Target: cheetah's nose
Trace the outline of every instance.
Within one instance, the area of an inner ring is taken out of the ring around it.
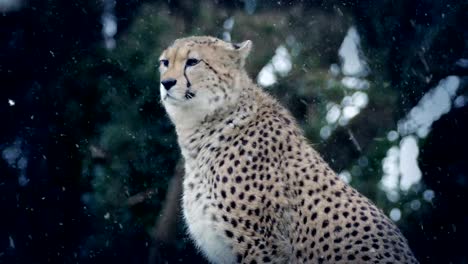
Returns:
[[[161,83],[164,87],[166,90],[170,90],[176,83],[178,81],[172,78],[167,78],[169,79],[162,80]]]

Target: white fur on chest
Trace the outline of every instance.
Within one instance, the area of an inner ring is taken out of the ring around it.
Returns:
[[[205,197],[210,196],[206,180],[203,180],[201,175],[202,171],[198,171],[193,170],[197,166],[191,166],[190,162],[187,162],[185,167],[186,171],[184,182],[183,205],[183,212],[190,236],[208,259],[213,263],[235,263],[235,257],[231,248],[223,234],[223,230],[220,226],[221,223],[212,220],[212,216],[214,208],[210,207],[204,210],[205,206],[210,204],[214,200],[209,200]],[[201,196],[197,201],[196,196],[201,192]],[[193,184],[193,188],[189,188],[189,184]],[[221,217],[217,216],[219,221]],[[194,176],[198,173],[198,177]]]

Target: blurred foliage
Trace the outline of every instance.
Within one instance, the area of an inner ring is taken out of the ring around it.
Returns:
[[[463,204],[467,189],[467,167],[459,164],[467,155],[466,149],[448,161],[441,161],[436,150],[453,151],[440,144],[440,138],[450,141],[451,131],[437,125],[429,137],[419,142],[424,180],[401,194],[397,202],[391,202],[380,186],[383,159],[388,149],[397,143],[387,140],[388,131],[397,130],[397,122],[441,79],[451,74],[466,76],[466,72],[454,63],[467,55],[466,31],[461,23],[466,15],[466,4],[453,1],[252,1],[187,1],[134,1],[116,2],[115,10],[119,28],[114,49],[106,49],[101,41],[99,20],[102,5],[93,1],[80,1],[69,7],[58,1],[39,1],[4,16],[11,28],[6,37],[10,40],[5,46],[5,66],[1,71],[16,89],[5,93],[5,98],[14,98],[19,107],[0,108],[11,125],[4,131],[2,144],[14,142],[19,137],[29,144],[31,181],[27,187],[17,187],[16,172],[5,163],[0,164],[6,175],[8,189],[3,192],[2,203],[8,205],[6,212],[15,216],[29,228],[22,230],[21,225],[7,219],[5,225],[16,227],[2,233],[18,245],[0,257],[12,263],[42,262],[119,263],[147,263],[155,224],[163,209],[168,185],[180,156],[173,128],[159,102],[158,57],[162,50],[176,38],[192,35],[230,36],[235,43],[250,38],[255,45],[246,68],[253,79],[271,59],[279,46],[285,46],[291,56],[292,70],[285,75],[279,75],[276,85],[265,88],[283,103],[298,120],[310,141],[337,172],[349,171],[352,176],[350,184],[369,197],[388,214],[392,208],[401,208],[402,218],[397,222],[422,263],[465,263],[468,259],[460,246],[447,249],[450,255],[436,248],[449,242],[464,245],[468,236],[466,212],[448,212],[443,208],[453,202]],[[344,98],[356,92],[342,84],[343,73],[333,74],[329,67],[342,64],[337,53],[350,26],[355,26],[361,37],[363,51],[372,73],[364,78],[369,82],[368,105],[345,125],[334,124],[329,138],[321,137],[321,129],[328,124],[326,117],[330,103],[340,104]],[[204,262],[184,235],[184,226],[181,222],[172,243],[161,256],[160,262]],[[420,198],[427,187],[436,190],[436,202],[429,203]],[[465,117],[460,110],[445,118],[448,128]],[[462,178],[445,177],[443,186],[438,183],[440,171]],[[452,218],[437,217],[437,225],[429,221],[440,210]],[[421,201],[421,209],[413,210],[409,204],[416,199]],[[44,197],[56,197],[57,202],[37,203]],[[232,29],[224,24],[230,19],[234,23]],[[64,230],[50,224],[62,223]],[[51,245],[42,247],[43,238]],[[9,239],[0,244],[9,247]],[[448,195],[455,186],[456,194]],[[459,131],[468,131],[465,125]]]

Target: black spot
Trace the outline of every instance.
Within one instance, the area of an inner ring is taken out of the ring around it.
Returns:
[[[237,254],[237,263],[241,263],[243,258],[241,254]]]
[[[329,247],[329,245],[327,244],[325,244],[322,249],[323,249],[324,253],[326,251],[328,251]]]
[[[227,237],[232,238],[233,237],[233,233],[231,231],[227,230],[225,230],[225,233]]]
[[[298,258],[302,257],[302,251],[301,250],[297,250],[296,253],[296,257]]]
[[[311,220],[315,220],[317,218],[317,214],[315,211],[311,216]]]
[[[238,224],[236,220],[234,219],[231,220],[231,225],[235,228],[236,228]]]
[[[329,221],[328,220],[324,220],[322,224],[322,228],[326,228],[329,224]]]
[[[315,236],[317,232],[316,228],[313,228],[311,232],[311,235],[314,236]]]

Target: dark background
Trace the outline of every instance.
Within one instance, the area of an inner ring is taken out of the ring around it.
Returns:
[[[109,1],[9,0],[0,2],[0,74],[1,78],[0,109],[2,124],[0,131],[0,263],[204,263],[185,235],[177,202],[180,192],[181,169],[177,165],[180,157],[173,129],[159,102],[158,57],[161,51],[176,38],[191,35],[229,36],[235,41],[251,39],[255,45],[247,66],[253,79],[269,63],[280,44],[289,49],[292,68],[287,74],[277,74],[277,83],[266,88],[293,112],[312,143],[337,172],[350,172],[350,184],[373,200],[387,213],[399,211],[402,217],[395,219],[421,263],[468,263],[468,123],[468,70],[468,32],[466,28],[468,9],[465,1],[386,0],[366,1],[221,1],[207,0],[135,1]],[[354,117],[340,126],[326,118],[332,102],[339,106],[343,98],[355,93],[340,82],[346,73],[332,73],[331,65],[342,65],[338,51],[350,27],[356,28],[360,38],[360,52],[370,70],[358,77],[369,84],[366,94],[370,102]],[[442,116],[435,117],[426,136],[400,131],[398,124],[448,76],[458,76],[459,86]],[[423,177],[409,188],[384,189],[381,180],[385,173],[382,163],[391,147],[399,147],[406,136],[417,142],[419,153],[417,161]],[[390,131],[399,132],[397,139],[387,140]],[[332,130],[326,137],[321,134],[325,125]],[[108,26],[116,22],[116,32]],[[231,29],[228,22],[231,17],[234,23]]]

